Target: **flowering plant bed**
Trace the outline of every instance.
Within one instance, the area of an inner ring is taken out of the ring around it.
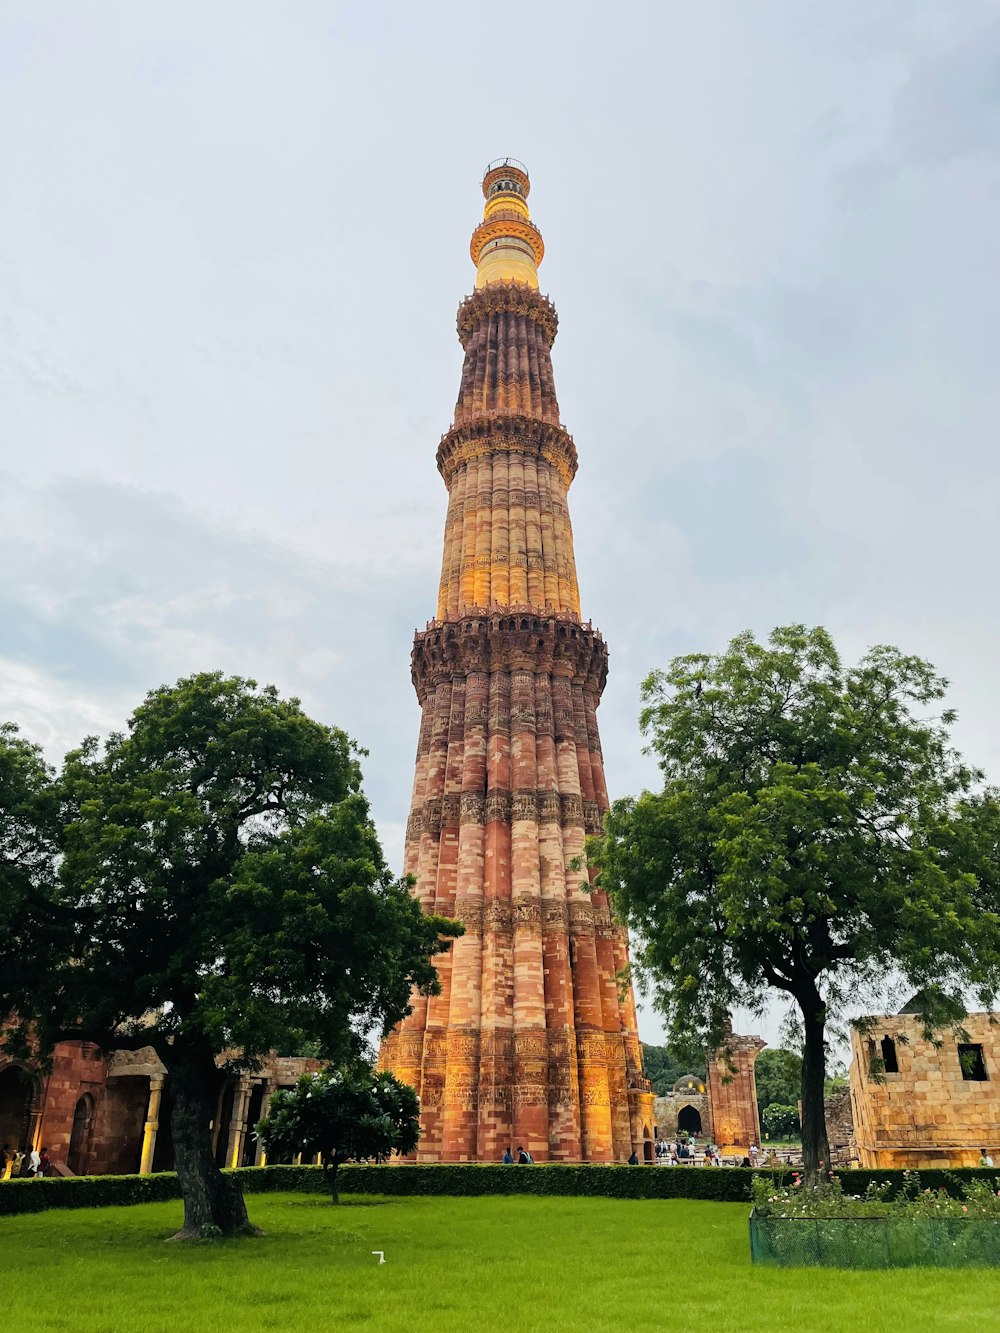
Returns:
[[[853,1268],[1000,1266],[1000,1181],[967,1181],[959,1195],[921,1188],[918,1174],[907,1172],[903,1189],[890,1198],[891,1184],[870,1184],[862,1195],[846,1194],[838,1177],[818,1187],[806,1187],[797,1179],[790,1188],[758,1177],[753,1183],[754,1207],[750,1217],[751,1256],[754,1263],[785,1267],[814,1266]]]

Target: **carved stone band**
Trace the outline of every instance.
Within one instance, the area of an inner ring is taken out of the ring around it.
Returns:
[[[608,651],[599,632],[572,621],[531,613],[521,614],[489,614],[442,622],[415,635],[411,664],[411,676],[421,705],[439,685],[474,672],[492,673],[521,669],[537,675],[558,676],[582,682],[588,702],[597,705],[607,678]]]
[[[464,348],[478,324],[488,315],[502,311],[527,316],[544,328],[550,348],[555,338],[558,326],[558,318],[554,307],[549,298],[523,284],[510,281],[490,284],[478,290],[462,302],[458,310],[457,327],[461,343]]]
[[[578,468],[577,451],[572,438],[564,427],[532,417],[502,414],[474,419],[454,428],[443,437],[437,451],[437,466],[447,485],[458,466],[472,459],[502,453],[520,453],[542,458],[551,463],[559,472],[565,485],[569,486]]]

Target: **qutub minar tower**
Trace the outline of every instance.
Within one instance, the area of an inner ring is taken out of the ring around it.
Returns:
[[[577,469],[577,449],[560,420],[549,353],[558,328],[555,308],[537,289],[544,244],[526,206],[530,180],[522,164],[504,158],[490,165],[483,179],[484,217],[470,241],[476,291],[459,306],[457,324],[465,358],[453,425],[437,448],[437,464],[449,492],[437,617],[415,636],[411,675],[423,710],[404,865],[426,910],[461,919],[466,931],[438,961],[441,995],[413,998],[413,1013],[383,1041],[380,1063],[417,1089],[421,1102],[420,1161],[498,1161],[506,1146],[523,1144],[536,1160],[621,1161],[653,1135],[653,1096],[643,1072],[625,930],[611,919],[606,894],[582,889],[584,836],[600,832],[608,801],[596,715],[607,672],[608,651],[599,633],[582,621],[567,493]]]

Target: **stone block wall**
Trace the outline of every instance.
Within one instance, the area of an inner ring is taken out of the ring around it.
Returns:
[[[982,1147],[1000,1164],[1000,1026],[994,1026],[997,1016],[979,1012],[964,1020],[967,1037],[961,1042],[973,1051],[964,1071],[955,1034],[938,1033],[939,1046],[922,1034],[919,1016],[907,1014],[871,1018],[864,1032],[852,1032],[852,1062],[850,1072],[850,1096],[861,1167],[907,1168],[976,1166]],[[978,1047],[984,1078],[972,1076],[971,1062]]]

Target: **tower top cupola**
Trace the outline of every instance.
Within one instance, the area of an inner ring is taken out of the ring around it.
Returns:
[[[538,228],[531,222],[527,199],[530,189],[530,178],[523,164],[512,158],[502,158],[490,163],[484,174],[482,185],[485,202],[483,220],[474,232],[470,246],[472,261],[477,266],[476,289],[498,282],[513,282],[538,289],[537,268],[544,256],[544,245]]]

